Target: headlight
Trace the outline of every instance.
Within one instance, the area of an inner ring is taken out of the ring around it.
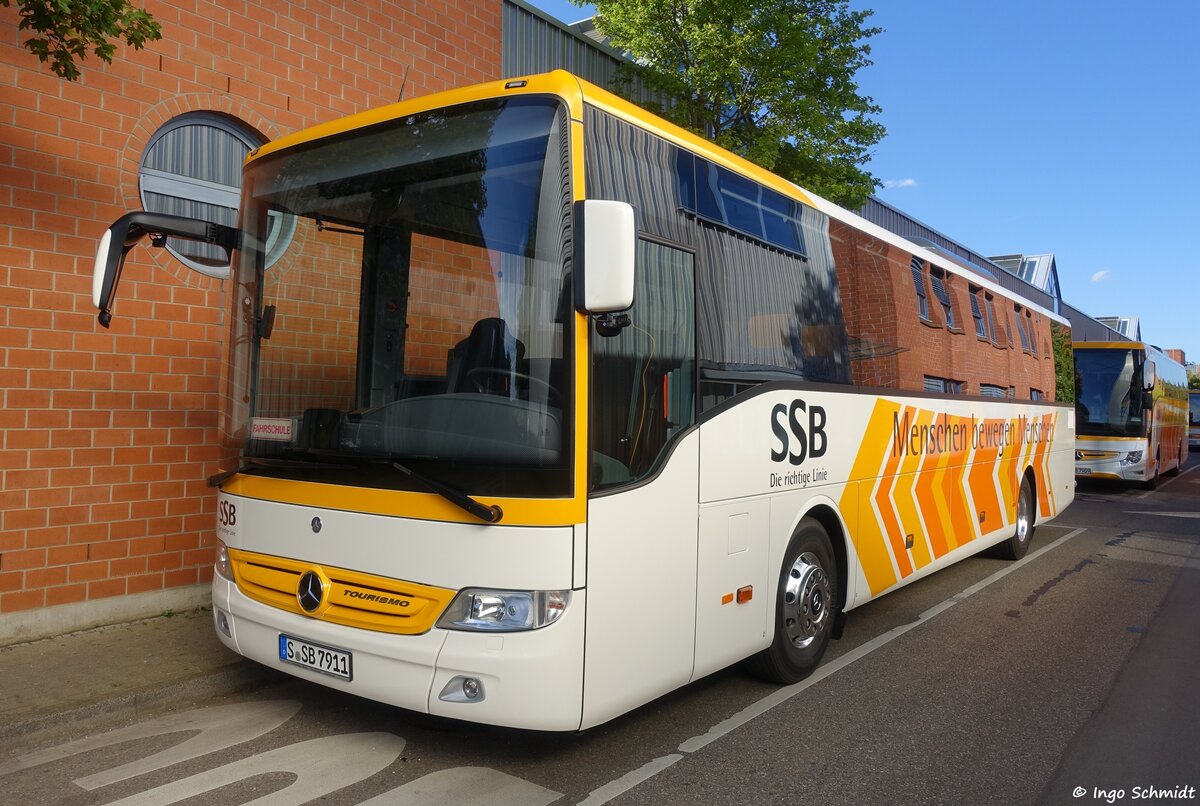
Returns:
[[[1120,461],[1120,465],[1123,466],[1135,465],[1142,462],[1143,450],[1127,452]]]
[[[216,544],[214,563],[214,570],[220,576],[230,581],[234,580],[233,574],[226,544],[222,541],[218,540]]]
[[[437,626],[447,629],[478,631],[501,632],[534,630],[551,624],[562,615],[570,601],[570,591],[516,591],[477,589],[463,589],[438,620]]]

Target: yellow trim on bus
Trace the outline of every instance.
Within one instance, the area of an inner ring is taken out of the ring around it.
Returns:
[[[580,80],[584,102],[648,131],[655,135],[706,159],[757,181],[783,194],[791,197],[811,207],[816,207],[811,198],[796,185],[664,119],[645,110],[622,98],[584,80]]]
[[[566,103],[573,121],[581,122],[585,103],[621,118],[689,151],[759,182],[814,208],[814,201],[799,187],[760,167],[599,87],[562,70],[556,70],[549,73],[521,77],[450,90],[392,104],[312,127],[276,140],[251,152],[249,162],[283,149],[410,115],[476,101],[502,98],[506,96],[539,94],[557,96]],[[577,135],[572,131],[572,165],[576,179],[576,199],[583,199],[583,177],[582,131]]]
[[[285,558],[229,548],[228,553],[237,587],[244,595],[261,603],[289,612],[340,625],[396,634],[414,635],[427,632],[454,598],[456,591]],[[298,594],[301,577],[310,571],[321,580],[322,599],[314,610],[306,611],[300,604]]]
[[[515,79],[496,81],[419,97],[374,109],[311,127],[283,137],[252,151],[246,161],[251,162],[280,150],[415,114],[477,101],[499,99],[509,95],[543,94],[557,96],[566,102],[572,119],[581,121],[583,92],[580,80],[565,71],[559,70],[549,73]]]
[[[483,525],[480,520],[435,494],[338,485],[246,475],[236,475],[222,486],[226,493],[243,497],[311,507],[378,515],[447,522],[457,522]],[[584,497],[578,495],[572,498],[552,499],[532,499],[477,497],[485,505],[498,504],[503,511],[503,520],[495,526],[567,526],[584,522]]]
[[[1146,349],[1149,345],[1145,343],[1129,341],[1113,342],[1072,342],[1072,349],[1124,349],[1128,350],[1137,349]]]

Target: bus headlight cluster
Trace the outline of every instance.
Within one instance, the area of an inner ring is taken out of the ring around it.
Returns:
[[[220,576],[230,581],[234,579],[230,561],[226,544],[222,541],[218,540],[216,544],[214,563],[214,570]]]
[[[534,630],[552,624],[562,615],[570,601],[570,590],[544,591],[519,591],[476,589],[463,589],[438,620],[438,627],[460,630],[502,632]]]
[[[1143,451],[1132,451],[1125,454],[1120,461],[1120,466],[1129,466],[1138,464],[1141,462],[1143,455]]]

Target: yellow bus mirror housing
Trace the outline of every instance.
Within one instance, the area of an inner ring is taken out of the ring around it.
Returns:
[[[229,259],[238,242],[238,229],[208,221],[164,214],[137,211],[126,214],[111,225],[102,235],[98,246],[93,273],[92,298],[98,310],[98,321],[105,328],[109,327],[119,279],[127,253],[145,236],[149,236],[153,246],[164,246],[167,236],[172,236],[216,245],[224,250]]]
[[[607,200],[588,200],[575,203],[575,259],[574,263],[576,306],[579,310],[595,315],[629,310],[634,300],[635,260],[637,235],[633,208],[629,203]]]

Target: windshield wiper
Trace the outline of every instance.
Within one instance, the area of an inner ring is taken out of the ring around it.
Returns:
[[[391,463],[394,468],[420,482],[431,490],[462,509],[487,523],[499,523],[503,516],[503,510],[497,505],[485,505],[466,494],[394,460]]]
[[[221,472],[208,477],[208,487],[219,487],[232,476],[260,467],[277,468],[287,467],[292,468],[325,469],[336,469],[347,470],[354,469],[351,465],[293,459],[250,457],[241,457],[242,463],[235,469]]]
[[[440,496],[486,523],[499,523],[503,516],[503,510],[497,505],[487,506],[464,493],[394,460],[388,460],[394,468],[416,480]],[[241,457],[242,463],[235,469],[221,472],[208,478],[208,487],[219,487],[234,475],[262,467],[275,467],[354,470],[356,466],[344,464],[296,459],[249,457]]]

